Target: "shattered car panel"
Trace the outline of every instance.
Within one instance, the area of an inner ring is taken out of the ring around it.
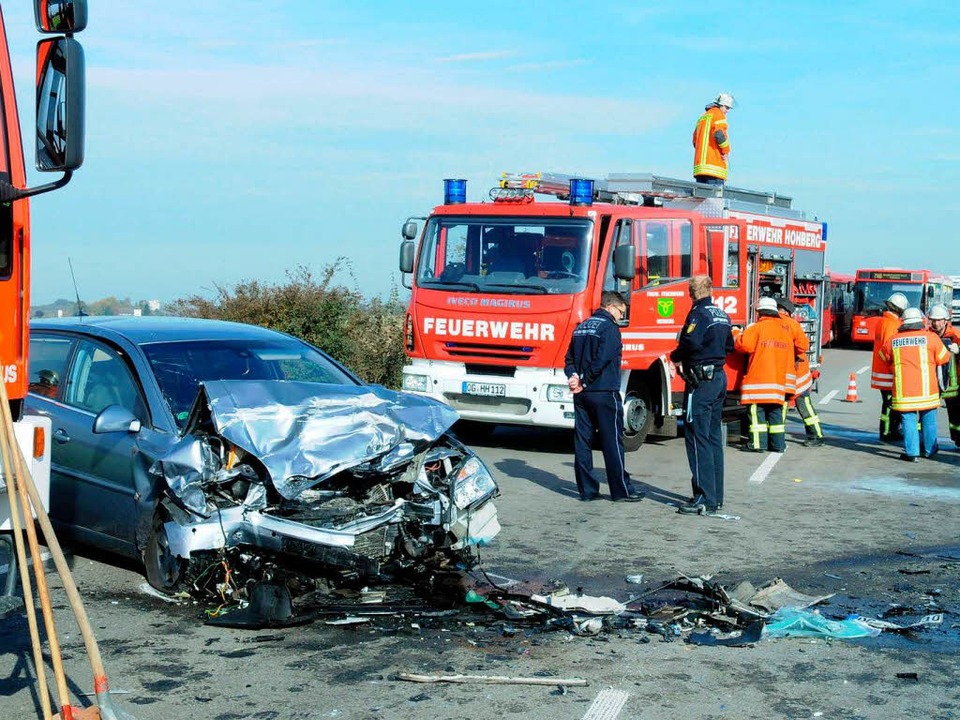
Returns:
[[[165,483],[174,506],[161,528],[168,553],[183,562],[200,553],[231,548],[264,551],[274,557],[312,563],[367,579],[400,571],[425,558],[489,543],[500,530],[492,500],[499,488],[480,459],[447,432],[458,417],[452,409],[431,400],[390,391],[382,387],[320,385],[303,381],[206,381],[201,388],[182,439],[150,469]]]

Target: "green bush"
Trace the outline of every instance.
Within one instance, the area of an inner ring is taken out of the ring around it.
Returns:
[[[387,299],[367,299],[358,291],[337,282],[335,276],[345,271],[356,284],[349,261],[341,257],[321,270],[319,280],[304,265],[287,272],[287,283],[272,285],[253,280],[240,282],[232,287],[216,285],[214,299],[196,295],[175,300],[165,310],[170,314],[241,322],[274,329],[300,338],[324,350],[368,382],[399,389],[405,356],[403,348],[403,327],[405,308],[395,287]]]

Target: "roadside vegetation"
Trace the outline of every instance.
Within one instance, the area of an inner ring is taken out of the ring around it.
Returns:
[[[400,387],[402,366],[405,358],[403,347],[403,327],[405,308],[395,287],[386,299],[365,297],[356,287],[357,282],[348,259],[340,258],[326,266],[316,275],[303,265],[287,272],[286,283],[269,284],[254,280],[242,281],[231,287],[216,284],[214,298],[197,295],[177,299],[163,309],[164,314],[242,322],[274,329],[300,338],[322,349],[370,383],[377,383],[396,389]],[[342,283],[344,275],[352,281],[352,288]]]

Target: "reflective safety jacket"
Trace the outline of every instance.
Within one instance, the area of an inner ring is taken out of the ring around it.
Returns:
[[[950,399],[957,398],[960,393],[960,381],[958,381],[958,356],[951,356],[948,362],[940,368],[940,380],[941,396],[945,399]],[[947,327],[942,337],[942,341],[946,344],[952,342],[960,345],[960,332],[955,328],[951,327]]]
[[[781,404],[785,401],[786,389],[786,378],[789,371],[793,370],[795,354],[793,337],[779,316],[760,316],[759,320],[745,329],[735,340],[735,350],[749,355],[748,366],[741,387],[741,404]]]
[[[907,330],[901,329],[892,338],[888,339],[880,350],[880,357],[893,365],[893,380],[892,409],[901,412],[912,412],[937,408],[940,404],[940,391],[937,374],[937,366],[946,364],[952,357],[939,337],[933,332],[925,329]]]
[[[781,320],[792,336],[795,355],[793,365],[788,370],[786,378],[786,395],[791,396],[800,396],[811,389],[813,380],[807,354],[810,344],[809,339],[799,322],[784,311],[780,311]]]
[[[901,322],[899,317],[891,311],[885,311],[876,327],[873,350],[871,377],[871,388],[881,390],[893,390],[893,369],[889,362],[881,359],[880,350],[884,345],[898,330]]]
[[[727,122],[726,117],[722,109],[716,105],[706,106],[704,113],[700,116],[693,134],[693,144],[695,149],[693,175],[705,175],[726,180],[728,167],[726,157],[730,151],[730,145],[727,133]]]

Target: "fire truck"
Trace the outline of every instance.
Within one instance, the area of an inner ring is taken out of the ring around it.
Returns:
[[[825,293],[826,224],[792,207],[792,199],[775,193],[706,185],[647,174],[613,174],[602,180],[545,173],[506,173],[485,202],[466,202],[466,180],[445,180],[444,202],[425,218],[410,218],[403,225],[399,267],[412,295],[405,323],[405,344],[409,362],[403,369],[403,389],[440,400],[456,408],[465,422],[573,428],[574,408],[562,366],[574,327],[594,311],[604,290],[618,290],[628,301],[628,313],[622,324],[623,354],[621,389],[624,400],[625,447],[637,450],[648,435],[674,436],[682,409],[683,383],[668,360],[691,304],[687,290],[691,276],[705,273],[712,278],[714,301],[741,327],[754,320],[756,301],[762,296],[787,297],[797,304],[811,342],[810,365],[819,366]],[[730,357],[728,374],[731,406],[736,406],[743,358]]]
[[[855,293],[851,340],[856,344],[873,346],[876,327],[884,310],[886,299],[896,291],[905,295],[910,306],[918,308],[925,313],[936,304],[941,303],[951,308],[953,293],[953,283],[949,277],[927,270],[911,270],[900,268],[876,268],[872,269],[857,269],[855,277],[854,289]]]
[[[0,327],[0,368],[14,419],[16,435],[39,492],[45,499],[49,492],[50,452],[50,423],[48,418],[22,415],[22,407],[31,379],[28,374],[31,238],[29,216],[29,197],[63,187],[83,162],[84,130],[84,59],[82,47],[72,36],[85,28],[87,20],[86,0],[35,0],[34,6],[37,31],[49,36],[38,42],[36,65],[36,127],[29,132],[36,140],[36,170],[63,173],[56,181],[28,189],[12,70],[2,12],[0,7],[0,152],[0,305],[4,310],[4,319]],[[9,530],[9,511],[3,483],[0,478],[0,530]]]

